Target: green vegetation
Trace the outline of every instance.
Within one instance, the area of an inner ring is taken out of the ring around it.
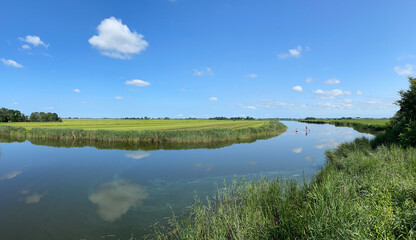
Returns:
[[[416,79],[410,78],[410,90],[399,92],[402,98],[398,102],[401,108],[392,120],[386,124],[380,124],[385,130],[377,135],[375,139],[360,138],[350,143],[345,143],[332,150],[326,151],[327,165],[308,183],[299,184],[295,181],[263,180],[251,182],[236,181],[230,186],[225,186],[204,203],[197,198],[194,204],[190,206],[182,217],[172,216],[167,226],[156,224],[153,234],[148,238],[159,239],[416,239],[416,147],[415,127],[416,109]]]
[[[62,122],[38,122],[34,123],[30,122],[18,123],[0,123],[0,126],[5,124],[10,126],[23,127],[29,130],[33,128],[65,128],[89,130],[168,130],[198,130],[210,128],[223,128],[234,129],[250,127],[259,127],[268,123],[269,121],[265,120],[249,121],[239,121],[217,120],[219,121],[211,120],[143,120],[109,119],[63,119]]]
[[[110,143],[115,142],[129,144],[141,144],[148,143],[165,145],[170,143],[174,144],[181,143],[199,143],[241,141],[250,141],[256,138],[262,138],[276,136],[285,131],[287,127],[277,121],[224,121],[202,120],[92,120],[67,120],[60,123],[17,123],[0,125],[0,134],[4,137],[13,137],[24,138],[34,142],[41,140],[70,141],[84,141],[98,143]],[[79,128],[70,128],[75,126]]]
[[[353,142],[342,144],[335,150],[327,152],[328,165],[308,183],[298,184],[293,181],[265,180],[250,182],[238,181],[221,189],[205,203],[198,199],[187,211],[183,217],[178,218],[174,216],[170,219],[168,226],[157,225],[153,234],[149,237],[155,239],[397,239],[414,239],[416,235],[416,149],[404,149],[398,146],[381,146],[374,150],[368,139],[357,139]]]
[[[30,116],[30,118],[20,112],[21,111],[10,109],[4,108],[0,108],[0,123],[17,122],[29,122],[27,121],[34,122],[58,122],[63,121],[59,118],[58,114],[49,112],[48,113],[42,112],[33,112]]]
[[[307,123],[324,124],[332,124],[336,126],[346,126],[351,127],[358,131],[363,132],[374,133],[378,132],[383,131],[387,128],[389,121],[388,119],[317,119],[307,118],[304,120],[300,120],[298,121]]]

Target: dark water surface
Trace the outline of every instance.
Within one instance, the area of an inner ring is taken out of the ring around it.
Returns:
[[[73,148],[62,148],[34,145],[29,142],[17,143],[0,143],[0,239],[98,239],[105,235],[104,239],[128,239],[132,233],[139,239],[149,231],[149,226],[171,215],[171,207],[177,214],[193,201],[195,193],[203,198],[214,193],[217,184],[221,186],[224,180],[242,177],[247,179],[264,177],[301,178],[311,176],[325,164],[324,151],[346,141],[350,141],[357,137],[371,135],[359,133],[350,128],[285,121],[288,129],[283,135],[266,140],[261,140],[251,143],[236,144],[216,149],[135,151],[121,150],[101,150],[93,147]],[[304,130],[307,124],[309,131]]]

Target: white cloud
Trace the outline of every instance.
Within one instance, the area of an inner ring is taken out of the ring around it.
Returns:
[[[294,148],[293,147],[292,152],[297,153],[301,153],[302,151],[302,147],[296,147],[298,148]]]
[[[82,101],[81,104],[86,104],[87,102],[86,101]]]
[[[27,196],[25,199],[26,204],[38,203],[45,194],[41,194],[35,193],[34,194]]]
[[[133,79],[135,80],[126,81],[125,83],[126,85],[130,85],[140,87],[145,87],[150,85],[150,82],[145,81],[138,79]]]
[[[358,95],[362,95],[364,93],[362,92],[357,90],[356,93]]]
[[[218,101],[218,98],[216,97],[211,97],[207,100],[214,102],[214,101]]]
[[[12,179],[16,177],[22,173],[22,171],[18,170],[17,171],[13,171],[13,172],[6,173],[3,175],[2,176],[0,179],[1,180],[5,180]]]
[[[127,153],[124,155],[128,158],[136,159],[140,159],[150,156],[150,153],[148,152],[134,152],[132,153]]]
[[[352,104],[348,103],[334,104],[329,103],[325,102],[326,103],[318,103],[317,106],[322,108],[329,109],[350,109],[352,108]]]
[[[97,48],[103,55],[115,58],[122,59],[130,59],[133,54],[138,54],[142,51],[148,46],[148,42],[143,39],[143,35],[139,34],[136,32],[131,32],[127,25],[123,25],[121,20],[114,17],[109,18],[105,19],[97,26],[98,34],[91,37],[88,41],[92,46]]]
[[[334,99],[337,97],[343,96],[347,96],[353,94],[349,91],[345,91],[338,89],[331,90],[329,91],[319,89],[314,91],[313,92],[318,95],[320,99]]]
[[[48,48],[49,44],[45,44],[38,36],[27,35],[27,36],[23,38],[24,37],[19,37],[19,40],[29,43],[36,47],[40,45],[46,47],[44,48]],[[25,48],[25,45],[23,45],[22,48]]]
[[[204,69],[200,70],[194,69],[194,71],[193,75],[196,76],[200,77],[206,75],[214,75],[214,74],[211,68],[207,67]]]
[[[415,74],[415,66],[410,64],[405,64],[404,67],[397,66],[394,68],[395,72],[399,75],[410,75]]]
[[[298,92],[302,92],[303,90],[304,89],[300,86],[295,86],[291,89],[294,91]]]
[[[114,181],[102,184],[96,191],[89,195],[89,200],[93,203],[98,205],[97,214],[104,220],[109,222],[113,222],[119,219],[122,215],[126,214],[131,207],[138,207],[141,203],[148,195],[146,191],[141,186],[136,184],[132,184],[125,180],[115,180]]]
[[[47,110],[51,110],[55,109],[51,106],[47,106],[49,107],[42,107],[42,109]]]
[[[302,46],[298,46],[294,49],[290,49],[289,48],[288,53],[282,53],[278,54],[279,59],[294,58],[299,58],[301,55],[301,53],[303,50]],[[309,49],[309,47],[306,47],[305,50],[308,51]]]
[[[311,77],[307,77],[309,78],[306,78],[305,82],[307,83],[311,83],[315,80]]]
[[[114,99],[119,100],[121,100],[125,98],[121,96],[117,96],[115,97],[114,98]]]
[[[259,76],[256,74],[247,74],[246,76],[249,78],[256,78]]]
[[[9,59],[7,60],[3,58],[1,58],[1,63],[2,61],[4,65],[5,63],[5,65],[17,68],[21,68],[24,66],[20,64],[13,60]]]
[[[247,109],[255,110],[257,108],[254,106],[246,106]]]
[[[28,50],[32,48],[28,45],[26,44],[25,44],[23,46],[22,44],[22,49],[27,49]]]
[[[82,92],[78,89],[74,89],[73,92],[78,93]]]
[[[331,85],[335,85],[340,83],[340,80],[335,78],[331,78],[329,79],[324,83]]]

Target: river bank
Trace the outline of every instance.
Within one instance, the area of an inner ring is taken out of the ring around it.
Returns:
[[[185,126],[181,129],[175,129],[171,130],[159,129],[125,130],[101,129],[89,129],[67,128],[43,128],[37,127],[29,128],[7,125],[0,125],[0,136],[7,137],[13,139],[35,141],[50,140],[58,142],[70,142],[79,141],[84,142],[88,145],[95,143],[123,143],[127,144],[148,143],[154,144],[179,143],[183,144],[190,143],[209,143],[216,142],[245,141],[243,140],[251,141],[257,138],[264,138],[276,136],[282,133],[286,130],[286,126],[280,122],[271,120],[271,121],[254,122],[253,126],[241,127],[238,122],[233,126],[233,121],[228,121],[229,125],[221,128],[215,125],[200,127],[193,126],[190,130]]]

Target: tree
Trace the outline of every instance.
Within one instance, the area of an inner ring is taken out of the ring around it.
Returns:
[[[412,77],[409,77],[409,83],[410,85],[408,90],[403,90],[399,91],[400,99],[396,103],[400,108],[391,120],[390,119],[389,125],[384,134],[380,135],[376,138],[376,145],[383,143],[399,143],[404,146],[416,146],[416,78]]]

